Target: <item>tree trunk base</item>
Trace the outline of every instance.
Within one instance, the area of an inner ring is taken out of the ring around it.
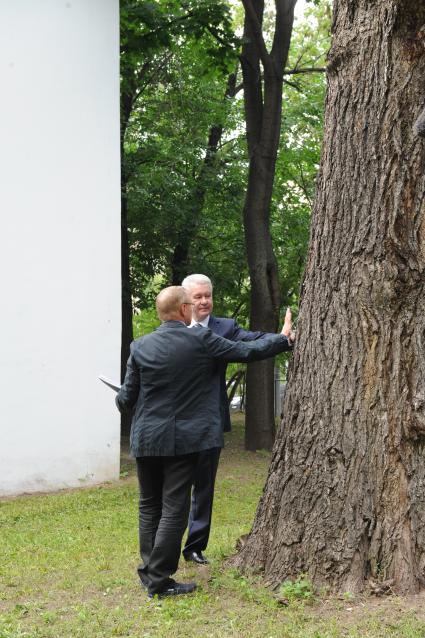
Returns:
[[[425,581],[425,144],[411,127],[425,94],[425,4],[407,0],[382,0],[378,2],[346,2],[334,0],[333,45],[329,54],[328,86],[323,153],[313,214],[309,255],[302,291],[296,344],[283,407],[284,425],[278,432],[268,478],[251,534],[232,564],[244,569],[264,570],[265,580],[275,587],[304,573],[316,585],[334,592],[363,592],[372,584],[392,583],[394,593],[418,593]]]

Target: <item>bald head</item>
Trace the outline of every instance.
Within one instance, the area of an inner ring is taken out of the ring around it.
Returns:
[[[188,292],[181,286],[170,286],[163,289],[158,295],[156,299],[156,307],[158,316],[161,321],[175,320],[187,323],[187,319],[186,315],[188,314],[190,324],[191,308]],[[182,309],[182,304],[189,304],[187,311],[185,306]]]

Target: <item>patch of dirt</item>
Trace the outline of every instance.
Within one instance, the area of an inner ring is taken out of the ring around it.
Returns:
[[[308,607],[310,616],[322,621],[333,617],[343,626],[361,623],[367,617],[373,616],[384,619],[386,625],[399,620],[407,613],[413,613],[419,621],[425,621],[425,590],[415,595],[401,596],[391,595],[379,597],[371,595],[357,596],[353,598],[337,597],[331,597],[320,600]]]

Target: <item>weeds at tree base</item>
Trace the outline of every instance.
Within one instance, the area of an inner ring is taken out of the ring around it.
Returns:
[[[314,600],[315,596],[314,588],[310,580],[302,573],[295,581],[287,580],[283,583],[279,589],[279,596],[290,603],[296,601],[311,602]]]

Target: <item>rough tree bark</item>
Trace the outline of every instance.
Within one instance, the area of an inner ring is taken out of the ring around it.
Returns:
[[[245,12],[244,39],[241,61],[243,76],[244,99],[249,161],[248,183],[244,209],[244,229],[251,288],[250,330],[276,331],[279,323],[280,295],[277,264],[273,250],[270,228],[270,208],[281,127],[283,74],[287,60],[292,30],[296,0],[275,0],[276,13],[273,43],[269,53],[263,40],[262,28],[264,4],[263,0],[243,0]],[[272,449],[275,433],[274,406],[274,360],[269,360],[248,365],[246,385],[247,390],[245,444],[246,449]]]
[[[425,105],[425,5],[414,0],[334,0],[333,42],[329,57],[324,146],[312,224],[309,256],[302,291],[296,348],[284,404],[284,421],[277,437],[266,486],[248,542],[234,561],[240,566],[263,569],[267,580],[272,586],[304,572],[317,584],[325,584],[338,591],[361,591],[368,580],[391,581],[394,591],[415,592],[425,583],[425,157],[424,143],[412,127]]]

